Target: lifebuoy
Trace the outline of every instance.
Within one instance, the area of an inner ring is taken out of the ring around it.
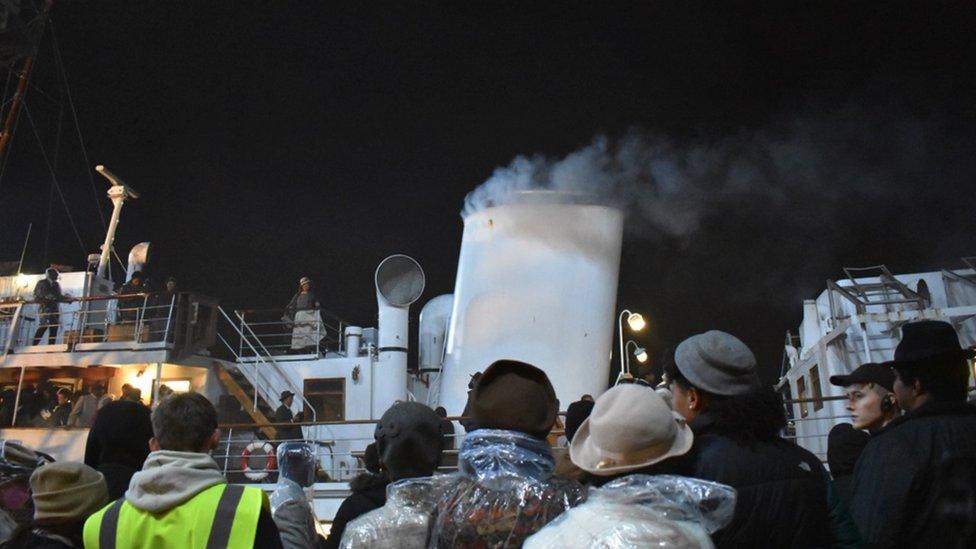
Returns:
[[[241,466],[246,477],[255,481],[263,480],[269,476],[270,472],[276,469],[277,465],[275,451],[274,447],[268,442],[254,441],[247,446],[243,451],[241,455]],[[265,468],[258,470],[252,469],[249,465],[249,460],[251,453],[256,450],[260,450],[264,452],[267,460]]]

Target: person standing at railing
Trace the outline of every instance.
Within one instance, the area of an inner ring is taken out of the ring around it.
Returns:
[[[118,317],[122,323],[130,324],[134,324],[138,318],[139,309],[144,305],[144,298],[139,296],[125,298],[118,298],[117,303]],[[146,292],[147,289],[144,283],[144,277],[142,271],[135,271],[130,278],[131,279],[119,289],[119,295],[132,295]]]
[[[292,335],[290,347],[292,351],[311,352],[315,353],[319,342],[325,335],[319,310],[320,304],[313,290],[312,280],[307,277],[302,277],[299,282],[299,290],[293,297],[287,306],[282,320],[291,327]]]
[[[60,303],[66,300],[69,296],[63,293],[58,282],[59,274],[55,268],[48,268],[45,273],[45,277],[36,283],[33,293],[34,298],[38,303],[38,327],[34,335],[33,345],[39,345],[45,331],[48,331],[48,344],[55,344],[60,324]]]
[[[274,423],[291,423],[295,419],[291,409],[294,399],[294,393],[290,391],[286,390],[281,393],[280,398],[281,404],[276,410],[274,414]],[[278,440],[300,440],[304,438],[301,426],[276,426]]]
[[[176,315],[177,311],[176,307],[178,291],[178,285],[175,277],[169,276],[165,282],[162,291],[154,292],[149,301],[150,310],[144,314],[150,326],[149,341],[163,341],[169,333],[174,332],[178,319]]]

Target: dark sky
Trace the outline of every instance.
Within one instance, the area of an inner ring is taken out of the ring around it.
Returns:
[[[604,133],[613,138],[635,130],[672,143],[676,152],[721,150],[724,163],[747,157],[760,172],[770,143],[796,144],[797,171],[819,167],[801,177],[780,168],[730,188],[728,170],[718,169],[714,186],[697,184],[686,194],[697,219],[695,229],[672,235],[633,215],[622,262],[619,304],[649,315],[653,331],[643,337],[655,353],[709,327],[735,332],[755,349],[771,380],[778,373],[783,335],[800,321],[801,299],[814,297],[843,267],[886,263],[895,273],[959,266],[958,257],[976,254],[973,235],[976,116],[976,13],[971,2],[641,2],[633,4],[579,3],[399,3],[343,8],[320,2],[89,2],[62,0],[53,9],[53,30],[41,44],[27,106],[87,252],[95,252],[104,234],[95,205],[109,215],[103,179],[90,180],[91,164],[104,163],[144,195],[125,208],[116,246],[122,256],[137,241],[150,240],[156,248],[155,276],[177,275],[184,287],[203,290],[233,307],[284,306],[301,275],[314,277],[326,307],[352,321],[371,325],[375,312],[372,272],[383,257],[395,251],[415,256],[428,274],[423,300],[452,291],[461,232],[459,212],[465,195],[519,154],[562,157]],[[22,114],[0,187],[0,259],[17,259],[28,223],[35,223],[26,264],[35,271],[52,261],[82,266],[83,255],[26,116]],[[55,61],[52,36],[57,40],[90,162],[86,167]]]

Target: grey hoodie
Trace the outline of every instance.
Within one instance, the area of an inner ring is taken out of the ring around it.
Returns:
[[[137,508],[153,513],[165,512],[184,503],[207,488],[226,482],[217,464],[209,454],[160,450],[149,454],[141,471],[134,474],[124,498]]]

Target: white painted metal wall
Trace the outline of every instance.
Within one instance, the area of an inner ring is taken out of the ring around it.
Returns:
[[[469,376],[503,357],[531,363],[547,371],[563,407],[586,393],[598,395],[607,388],[611,349],[615,326],[615,309],[624,213],[615,207],[576,203],[578,195],[530,192],[508,203],[469,214],[465,219],[439,403],[452,415],[460,415],[465,405]]]

